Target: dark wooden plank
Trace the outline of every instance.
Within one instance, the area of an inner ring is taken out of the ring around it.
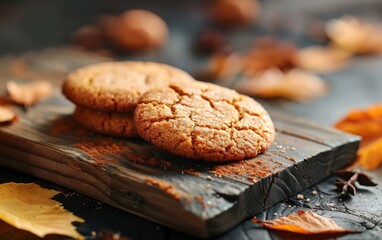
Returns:
[[[259,213],[278,202],[299,192],[353,161],[359,142],[359,138],[349,135],[302,120],[297,120],[283,115],[271,114],[277,129],[276,141],[267,152],[255,158],[238,163],[216,164],[199,161],[190,161],[165,152],[141,140],[134,140],[106,137],[87,131],[76,125],[70,115],[74,108],[58,91],[56,96],[26,112],[19,109],[19,120],[12,125],[0,127],[0,164],[40,177],[85,194],[108,204],[190,234],[202,237],[211,237],[228,230],[244,219]],[[41,54],[29,54],[26,58],[29,67],[28,74],[16,77],[7,71],[6,67],[0,70],[5,72],[0,82],[4,84],[5,79],[21,80],[30,79],[40,75],[52,80],[58,87],[66,72],[77,67],[106,59],[67,49],[47,51]],[[8,58],[2,61],[5,66],[15,59]]]

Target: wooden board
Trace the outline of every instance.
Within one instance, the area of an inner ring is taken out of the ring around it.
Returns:
[[[359,138],[294,117],[289,117],[276,112],[271,112],[277,131],[276,141],[267,152],[255,158],[238,163],[216,164],[187,160],[162,151],[143,141],[106,137],[89,132],[76,125],[71,117],[73,105],[66,101],[57,89],[57,95],[25,112],[19,108],[19,120],[10,126],[0,126],[0,164],[50,181],[69,188],[119,208],[181,231],[200,237],[210,237],[223,233],[245,219],[261,212],[278,202],[301,191],[323,179],[353,161],[359,142]],[[108,60],[70,49],[52,49],[39,54],[29,54],[20,59],[6,58],[0,61],[0,83],[3,87],[6,80],[23,80],[37,78],[48,78],[59,87],[66,72],[83,65]]]

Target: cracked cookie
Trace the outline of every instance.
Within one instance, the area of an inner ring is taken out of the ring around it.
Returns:
[[[104,112],[81,107],[77,106],[73,115],[76,122],[80,125],[88,129],[104,134],[115,136],[134,137],[138,137],[135,125],[133,119],[133,113],[109,112]]]
[[[158,147],[187,158],[221,162],[226,161],[236,161],[254,157],[266,150],[274,140],[275,132],[273,124],[268,114],[261,105],[251,98],[240,94],[235,91],[212,84],[204,83],[195,81],[181,84],[174,83],[167,88],[149,91],[141,97],[134,113],[134,119],[139,136]]]
[[[194,80],[189,74],[179,69],[163,64],[148,62],[109,62],[89,66],[81,68],[68,75],[63,86],[63,93],[66,97],[77,105],[88,108],[104,111],[133,111],[141,95],[150,90],[157,88],[163,88],[174,82],[185,82]]]

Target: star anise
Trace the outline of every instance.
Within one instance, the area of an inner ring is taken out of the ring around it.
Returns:
[[[373,182],[369,176],[362,172],[358,170],[342,170],[335,173],[337,177],[335,182],[336,188],[337,186],[337,191],[341,192],[341,195],[349,195],[347,194],[355,195],[357,189],[355,184],[357,181],[360,185],[367,186],[375,186],[378,184],[374,182]]]

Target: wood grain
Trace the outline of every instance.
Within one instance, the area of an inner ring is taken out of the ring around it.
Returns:
[[[271,113],[277,129],[276,142],[267,152],[255,158],[238,163],[230,163],[221,165],[199,161],[192,161],[169,154],[139,139],[134,140],[106,137],[86,131],[75,124],[71,117],[73,106],[65,100],[57,89],[57,96],[25,112],[17,108],[19,120],[12,125],[0,127],[0,164],[50,181],[82,193],[111,205],[181,231],[201,237],[210,237],[223,233],[244,219],[250,217],[263,211],[276,203],[301,191],[323,179],[335,171],[353,162],[360,138],[300,119],[293,118],[277,113]],[[108,59],[98,57],[70,49],[53,49],[39,54],[30,54],[21,59],[29,66],[27,74],[21,77],[10,73],[7,68],[15,59],[2,59],[0,70],[0,83],[3,87],[6,80],[29,80],[40,76],[49,79],[59,87],[65,73],[80,66]],[[235,171],[242,167],[247,171]]]

